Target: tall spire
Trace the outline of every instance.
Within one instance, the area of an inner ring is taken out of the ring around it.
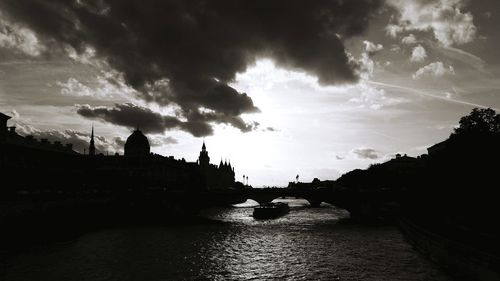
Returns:
[[[202,150],[205,151],[206,149],[205,141],[203,141]]]
[[[94,136],[94,127],[92,123],[91,139],[90,140],[89,151],[89,155],[94,156],[95,154]]]

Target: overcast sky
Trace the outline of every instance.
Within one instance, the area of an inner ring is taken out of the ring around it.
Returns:
[[[218,0],[125,1],[119,0],[0,0],[0,111],[14,117],[9,124],[16,126],[19,133],[74,143],[80,151],[88,144],[90,129],[94,123],[98,149],[105,153],[123,152],[123,144],[133,128],[138,127],[147,134],[154,152],[195,162],[204,139],[213,164],[227,158],[235,167],[237,181],[247,174],[251,185],[285,185],[299,175],[301,181],[336,178],[347,171],[390,159],[397,153],[415,156],[425,153],[427,147],[446,138],[460,118],[476,107],[500,108],[500,2],[496,0],[467,1],[463,0],[414,0],[360,1]]]

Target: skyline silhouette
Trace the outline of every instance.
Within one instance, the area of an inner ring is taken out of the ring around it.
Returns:
[[[169,1],[152,10],[138,4],[101,1],[76,4],[60,2],[52,6],[38,1],[29,1],[22,5],[10,0],[0,2],[1,18],[0,111],[12,116],[18,132],[80,145],[87,140],[92,122],[99,133],[95,147],[105,154],[120,153],[126,138],[138,125],[150,138],[153,152],[195,161],[201,137],[212,143],[211,152],[214,159],[230,158],[239,169],[236,176],[251,175],[253,185],[285,185],[298,174],[306,181],[316,178],[335,178],[353,169],[388,160],[398,153],[416,156],[425,152],[425,148],[447,137],[458,119],[475,107],[499,109],[498,88],[498,42],[497,17],[491,14],[497,5],[497,1],[411,1],[405,6],[402,1],[357,1],[337,5],[336,1],[301,4],[278,1],[272,5],[260,1],[235,5],[212,4],[202,9],[196,5],[177,5],[178,1]],[[339,18],[336,22],[329,22],[327,16],[315,18],[318,10]],[[168,9],[171,21],[164,22],[157,12]],[[268,13],[261,15],[261,5],[266,6]],[[190,15],[192,20],[187,22],[180,14]],[[219,14],[220,21],[213,21],[212,14]],[[259,17],[260,26],[253,21]],[[259,146],[260,150],[247,149]]]

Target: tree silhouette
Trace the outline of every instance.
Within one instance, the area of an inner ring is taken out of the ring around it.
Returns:
[[[474,108],[470,114],[461,118],[459,122],[459,126],[454,130],[455,135],[476,134],[500,134],[500,115],[496,113],[493,109],[489,108],[485,109]]]

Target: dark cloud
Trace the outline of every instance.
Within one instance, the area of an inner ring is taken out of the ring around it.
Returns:
[[[179,117],[164,115],[153,111],[148,108],[135,105],[131,103],[125,103],[123,104],[117,104],[113,107],[97,106],[99,107],[92,107],[88,105],[76,105],[77,113],[83,117],[105,121],[117,125],[132,128],[139,128],[146,133],[162,133],[167,130],[174,129],[180,129],[188,132],[197,137],[205,136],[213,134],[213,130],[210,123],[221,123],[231,125],[239,129],[243,132],[247,132],[253,130],[259,125],[257,122],[247,123],[240,117],[229,114],[219,113],[213,111],[205,112],[201,112],[197,110],[190,111],[186,113],[187,121],[182,121]]]
[[[367,148],[357,148],[359,149],[354,149],[353,152],[355,154],[360,158],[365,159],[378,159],[379,157],[378,153],[375,149]]]
[[[50,52],[70,45],[79,53],[84,53],[87,47],[94,48],[98,57],[123,74],[127,83],[139,91],[143,99],[163,105],[174,104],[180,106],[180,114],[188,120],[191,128],[201,136],[211,132],[210,122],[228,123],[243,130],[252,130],[241,121],[240,114],[258,111],[251,98],[227,85],[235,78],[236,73],[241,72],[258,57],[272,57],[280,66],[306,71],[318,77],[320,83],[329,84],[352,82],[357,80],[357,65],[346,55],[343,39],[361,34],[366,28],[371,17],[381,5],[382,0],[360,0],[356,1],[334,0],[301,1],[279,0],[272,1],[260,0],[225,0],[172,0],[168,1],[116,0],[0,0],[0,8],[6,17],[33,30]],[[213,110],[213,115],[206,115],[202,109]],[[153,125],[152,131],[161,131]],[[167,122],[161,118],[154,121]]]
[[[161,133],[168,129],[175,128],[179,126],[181,122],[176,117],[164,116],[149,109],[148,108],[140,107],[130,103],[126,103],[122,104],[116,104],[115,107],[108,107],[102,106],[96,107],[92,107],[88,105],[76,105],[77,109],[77,113],[84,117],[92,119],[98,119],[117,125],[133,128],[139,128],[143,131],[149,133]]]

